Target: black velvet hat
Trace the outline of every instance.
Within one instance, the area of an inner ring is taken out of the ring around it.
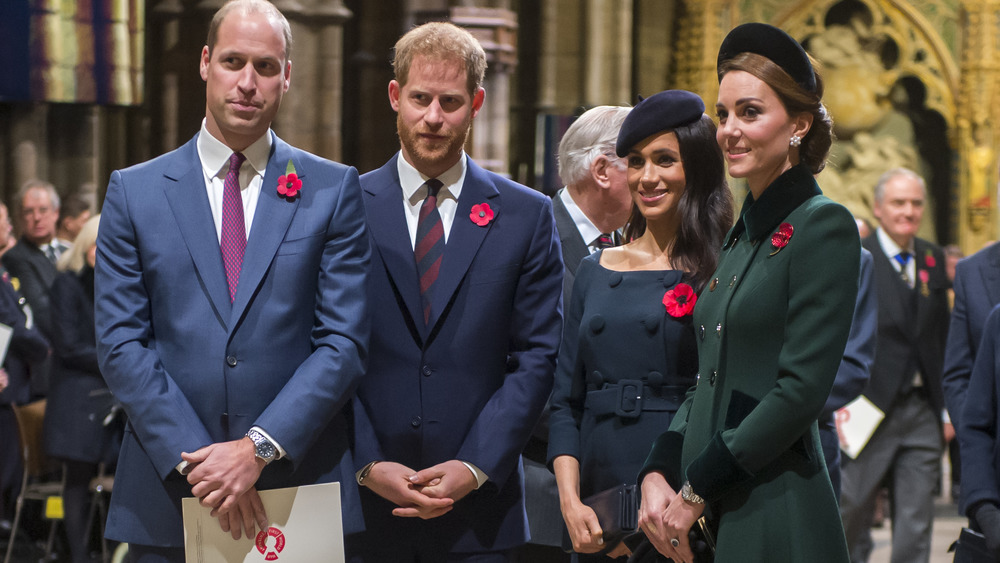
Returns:
[[[764,23],[746,23],[735,28],[729,33],[720,46],[717,62],[717,70],[721,67],[722,63],[744,52],[754,53],[768,58],[788,73],[797,83],[808,91],[816,93],[816,79],[813,67],[806,52],[798,42],[781,29]]]
[[[620,157],[626,156],[634,145],[653,134],[691,123],[701,118],[705,110],[704,103],[698,95],[684,90],[666,90],[639,101],[627,116],[622,125],[616,143],[616,154]]]

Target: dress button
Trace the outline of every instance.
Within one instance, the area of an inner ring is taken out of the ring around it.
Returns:
[[[420,426],[422,422],[422,418],[419,416],[415,416],[411,419],[410,423],[412,427],[416,428]]]
[[[648,385],[656,390],[663,386],[664,382],[664,375],[657,371],[651,371],[647,377]]]
[[[600,371],[594,370],[589,374],[588,379],[588,383],[596,387],[600,388],[604,382],[604,378]]]
[[[227,364],[231,367],[235,367],[237,364],[237,358],[233,355],[228,355],[226,359]]]
[[[613,272],[609,278],[609,287],[614,288],[621,284],[623,280],[623,275],[619,272]]]
[[[422,375],[427,376],[429,376],[433,374],[432,370],[428,365],[424,365],[423,367],[422,365],[421,371]]]
[[[710,386],[714,386],[717,378],[717,371],[713,370],[710,376],[709,381]]]
[[[589,323],[589,327],[593,335],[594,334],[598,334],[602,332],[605,327],[606,323],[605,319],[600,315],[596,315],[592,317]]]

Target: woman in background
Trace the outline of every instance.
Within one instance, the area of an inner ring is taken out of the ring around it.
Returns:
[[[732,197],[725,181],[722,156],[714,140],[715,127],[697,94],[675,90],[657,93],[636,105],[625,119],[616,144],[616,155],[626,159],[633,209],[625,230],[626,245],[600,251],[583,260],[577,272],[556,371],[552,403],[548,457],[556,475],[562,512],[578,561],[602,561],[629,554],[620,542],[605,541],[596,513],[580,499],[633,481],[653,440],[668,427],[688,388],[694,384],[697,370],[695,340],[689,313],[715,265],[718,249],[733,217]]]
[[[94,325],[94,270],[99,214],[86,222],[69,250],[60,257],[56,267],[60,272],[50,289],[53,333],[52,338],[54,360],[49,389],[44,432],[46,452],[65,463],[64,518],[73,563],[86,563],[90,561],[88,545],[89,532],[86,528],[89,505],[89,481],[98,474],[99,464],[111,465],[115,462],[121,442],[123,423],[98,366]]]

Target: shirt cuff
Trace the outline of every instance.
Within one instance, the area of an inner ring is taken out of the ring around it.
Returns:
[[[258,431],[274,445],[277,451],[275,459],[276,460],[284,458],[286,455],[285,451],[278,442],[271,437],[264,429],[258,426],[253,426],[252,429]]]
[[[473,474],[476,480],[477,484],[475,488],[477,490],[484,484],[488,481],[488,476],[476,466],[468,462],[462,461],[462,462]]]

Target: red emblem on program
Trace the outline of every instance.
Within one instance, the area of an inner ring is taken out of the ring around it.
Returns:
[[[278,559],[278,554],[285,548],[285,538],[282,532],[278,529],[274,527],[270,527],[267,531],[261,531],[256,535],[255,545],[258,551],[263,554],[266,561],[273,561]],[[273,545],[269,546],[268,537],[274,538]]]

